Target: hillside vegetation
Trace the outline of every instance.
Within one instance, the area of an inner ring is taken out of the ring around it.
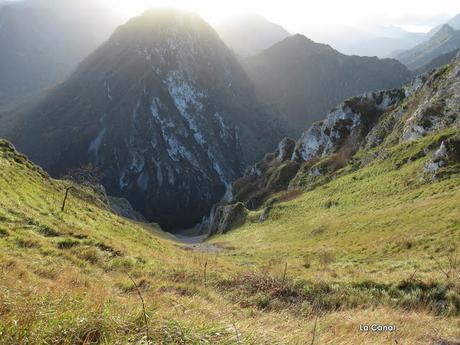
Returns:
[[[103,194],[95,188],[73,185],[68,181],[54,180],[5,141],[0,141],[0,334],[2,344],[341,344],[455,344],[453,340],[460,337],[460,262],[458,250],[460,242],[460,133],[458,126],[457,82],[460,66],[459,62],[435,73],[415,92],[393,91],[378,93],[347,101],[329,114],[327,119],[304,134],[290,157],[311,157],[311,140],[321,142],[322,155],[299,165],[297,173],[286,188],[276,188],[246,211],[245,222],[241,227],[202,244],[183,244],[153,224],[136,223],[111,213]],[[397,331],[365,333],[359,330],[361,324],[395,325]],[[334,151],[344,142],[350,144],[364,135],[368,141],[352,152]],[[279,166],[269,167],[265,174],[272,175],[283,176]],[[289,164],[269,155],[265,164]],[[72,185],[65,209],[61,211],[65,190]],[[362,118],[369,111],[373,118]],[[342,119],[342,112],[352,119]]]
[[[428,344],[458,336],[460,304],[458,281],[458,266],[452,266],[459,240],[459,178],[456,173],[434,183],[424,183],[420,172],[425,159],[420,159],[398,170],[395,165],[424,147],[440,140],[440,135],[395,148],[388,159],[355,172],[345,169],[339,178],[314,190],[275,206],[267,222],[250,221],[240,229],[214,239],[212,244],[182,248],[157,228],[119,218],[108,210],[102,198],[89,189],[76,186],[68,200],[65,212],[60,212],[66,182],[53,180],[5,142],[1,142],[1,209],[0,332],[4,344],[145,344],[145,329],[141,303],[131,277],[138,285],[145,301],[152,344],[234,344],[239,343],[250,344],[310,344],[315,333],[315,343],[334,344],[387,344],[396,340],[401,344]],[[397,324],[398,332],[367,334],[358,332],[358,326],[363,323]],[[249,219],[258,220],[258,212],[252,212]],[[443,136],[457,135],[454,130]]]

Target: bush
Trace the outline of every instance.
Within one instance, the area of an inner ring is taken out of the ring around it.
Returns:
[[[38,229],[38,232],[42,235],[46,237],[57,237],[61,235],[56,231],[45,225],[41,225]]]
[[[57,243],[57,247],[60,249],[70,249],[80,244],[80,242],[76,240],[68,238],[63,240],[62,240]]]
[[[0,238],[3,238],[9,236],[9,235],[8,231],[1,228],[0,229]]]

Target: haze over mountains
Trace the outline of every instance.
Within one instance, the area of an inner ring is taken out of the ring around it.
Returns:
[[[402,43],[405,31],[390,24],[379,29],[381,36],[399,41],[404,49],[401,60],[350,55],[300,34],[292,34],[260,17],[247,17],[221,33],[192,11],[163,8],[152,9],[130,19],[102,38],[107,22],[97,22],[96,0],[31,0],[2,6],[0,4],[0,67],[10,74],[0,74],[4,105],[0,105],[0,345],[99,344],[248,344],[376,344],[458,345],[460,318],[460,52],[456,45],[459,31],[446,24],[414,48]],[[358,15],[372,12],[366,0],[307,2],[288,0],[282,3],[264,2],[260,9],[274,8],[293,17],[310,15],[296,12],[288,5],[314,10],[334,3],[334,9],[326,9],[326,22],[337,21],[357,3]],[[109,8],[125,10],[127,15],[151,0],[99,0]],[[433,10],[448,1],[455,10],[455,0],[439,0],[436,4],[418,3],[405,14]],[[389,16],[406,13],[388,3],[395,2],[407,9],[407,2],[388,0],[382,6]],[[382,323],[382,332],[360,332],[367,321]],[[212,6],[224,6],[223,2],[187,0],[188,4]],[[234,0],[230,6],[247,6],[246,0]],[[380,42],[384,51],[396,44]]]
[[[426,41],[409,50],[408,50],[397,55],[397,59],[413,70],[421,68],[440,56],[454,51],[460,48],[460,30],[458,31],[453,28],[450,25],[446,24],[439,28],[433,36]]]
[[[82,60],[109,36],[120,22],[120,18],[108,9],[91,0],[68,0],[64,1],[48,0],[27,0],[18,2],[4,2],[0,8],[0,104],[12,101],[63,80],[73,71]]]
[[[231,182],[240,176],[246,167],[269,151],[284,135],[295,135],[322,116],[324,112],[345,97],[377,89],[398,87],[409,80],[411,73],[397,61],[345,56],[327,46],[315,43],[300,35],[290,37],[257,55],[242,60],[242,65],[213,29],[196,15],[168,9],[150,11],[118,28],[111,38],[85,60],[73,75],[36,104],[19,110],[12,120],[12,129],[4,135],[54,176],[62,176],[69,169],[90,163],[100,167],[104,174],[104,183],[109,194],[126,198],[149,220],[158,222],[166,229],[186,228],[198,223],[225,194]]]
[[[197,223],[224,194],[228,185],[241,174],[247,165],[263,155],[280,137],[270,126],[270,120],[257,103],[254,90],[247,76],[235,57],[209,25],[196,15],[168,9],[147,12],[117,29],[110,39],[86,59],[67,81],[53,90],[36,106],[20,117],[14,142],[32,158],[55,176],[62,176],[67,170],[90,162],[101,167],[104,174],[104,182],[109,194],[125,197],[150,220],[159,222],[164,228],[184,228]]]
[[[409,32],[401,28],[392,26],[386,27],[377,27],[366,30],[360,28],[348,27],[335,27],[315,30],[310,32],[308,31],[305,32],[307,36],[315,41],[328,44],[344,54],[366,56],[377,56],[381,58],[386,58],[392,56],[395,51],[406,50],[422,42],[425,38],[425,34]]]
[[[216,29],[223,41],[238,54],[243,56],[252,55],[270,47],[274,44],[292,35],[280,25],[270,22],[261,16],[259,15],[254,15],[248,14],[230,18],[220,25],[216,26]]]
[[[301,35],[294,35],[258,54],[244,59],[243,63],[262,100],[278,113],[287,134],[294,137],[299,135],[303,128],[322,118],[325,112],[343,99],[365,92],[399,87],[410,80],[412,74],[402,64],[395,60],[343,55],[327,45],[316,43]]]
[[[100,168],[103,174],[103,183],[110,195],[125,198],[150,221],[158,222],[166,229],[187,228],[201,221],[215,203],[231,196],[230,185],[246,168],[272,149],[283,136],[296,137],[338,103],[349,97],[378,90],[398,88],[410,81],[415,75],[397,60],[345,55],[327,45],[317,43],[302,35],[291,35],[281,27],[257,16],[245,16],[228,23],[217,32],[196,14],[165,8],[149,11],[119,27],[110,38],[84,60],[69,78],[33,100],[20,102],[0,116],[0,135],[11,140],[35,161],[56,177],[65,175],[68,170],[90,163]],[[64,67],[56,62],[43,58],[43,67],[37,73],[46,73],[46,80],[25,69],[23,74],[32,77],[25,83],[20,74],[14,74],[16,78],[4,79],[7,90],[17,84],[16,93],[27,93],[51,85],[70,72],[85,49],[98,40],[88,40],[90,25],[83,25],[77,14],[79,26],[85,28],[74,41],[67,39],[72,32],[70,25],[62,34],[66,39],[50,39],[48,51],[60,51],[54,44],[74,46],[72,58],[55,54],[53,58],[66,63]],[[43,45],[44,36],[36,37],[28,31],[23,31],[24,40],[17,44],[31,48]],[[26,3],[14,5],[12,13],[24,11],[35,15],[39,10]],[[385,32],[396,37],[401,34],[401,29],[384,27]],[[53,6],[53,11],[71,11],[69,6]],[[20,27],[5,21],[6,29],[11,32]],[[42,0],[40,10],[45,13],[50,0]],[[48,30],[56,31],[63,24],[50,21],[54,26]],[[21,62],[13,65],[11,57],[11,71],[22,68]],[[0,11],[8,18],[15,18],[9,11]],[[87,43],[84,50],[78,43],[80,39]],[[84,9],[90,3],[76,1]],[[33,59],[27,66],[37,68]],[[5,40],[4,45],[14,44]],[[46,32],[47,26],[38,32]],[[31,50],[30,56],[37,57]]]

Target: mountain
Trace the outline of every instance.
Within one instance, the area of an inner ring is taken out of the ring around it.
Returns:
[[[382,58],[391,57],[395,51],[406,50],[411,48],[422,42],[425,38],[425,34],[409,32],[401,28],[392,26],[378,26],[365,29],[343,26],[339,27],[313,29],[305,30],[307,36],[315,41],[327,44],[331,46],[342,53],[349,55],[370,56],[376,56]]]
[[[454,59],[460,54],[460,49],[458,49],[439,56],[434,59],[427,64],[420,68],[415,71],[416,74],[420,74],[431,71],[432,70],[440,67],[449,63]]]
[[[447,24],[456,30],[460,30],[460,14],[458,14],[452,18]]]
[[[250,77],[254,82],[260,98],[279,114],[280,122],[286,127],[286,132],[291,136],[299,135],[301,130],[320,118],[330,108],[344,99],[363,92],[396,87],[400,86],[411,78],[411,73],[401,64],[397,60],[343,55],[327,45],[316,43],[301,35],[295,35],[256,55],[244,59],[243,64]]]
[[[430,30],[426,35],[426,36],[428,39],[432,37],[446,24],[456,30],[460,30],[460,13],[449,20],[447,23],[439,25]]]
[[[245,207],[254,210],[265,204],[279,192],[298,189],[313,189],[340,176],[341,168],[350,167],[342,172],[348,174],[383,160],[391,159],[385,155],[405,147],[410,158],[398,161],[396,169],[404,165],[425,157],[425,178],[436,180],[460,172],[460,143],[459,134],[460,117],[458,110],[460,103],[460,81],[458,77],[460,70],[460,59],[457,58],[450,64],[420,76],[404,88],[368,93],[348,99],[330,111],[323,120],[315,123],[295,141],[288,138],[283,139],[274,153],[268,154],[263,159],[247,170],[245,176],[238,180],[232,185],[234,202],[243,202]],[[414,156],[408,153],[412,142],[421,141]],[[439,149],[437,155],[430,159],[433,149]],[[454,170],[447,168],[449,162],[455,166]]]
[[[327,325],[330,320],[340,320],[336,327],[321,327],[321,340],[334,345],[341,336],[340,344],[362,344],[372,336],[371,345],[388,345],[388,336],[364,334],[354,331],[363,320],[383,318],[404,320],[404,327],[397,331],[398,343],[426,344],[436,328],[435,341],[428,344],[455,344],[460,297],[455,260],[459,245],[458,228],[458,205],[460,201],[460,170],[454,154],[447,159],[436,181],[425,180],[425,166],[444,141],[451,143],[459,140],[458,128],[393,147],[381,153],[371,164],[360,167],[358,163],[370,158],[367,154],[355,158],[356,165],[347,167],[316,188],[283,192],[277,195],[265,212],[260,209],[248,213],[242,227],[203,243],[187,244],[161,231],[156,225],[131,221],[112,213],[104,195],[87,186],[51,178],[6,141],[0,140],[0,325],[2,345],[35,344],[223,344],[310,344],[315,337],[315,325]],[[64,211],[62,205],[66,189],[72,186]],[[17,320],[27,310],[27,317]],[[433,327],[419,327],[428,323]]]
[[[351,44],[347,51],[356,55],[367,56],[377,56],[382,58],[391,57],[395,51],[403,51],[412,48],[424,41],[425,35],[422,33],[407,33],[401,37],[378,37],[358,42],[355,44]]]
[[[427,64],[432,60],[444,54],[449,53],[460,48],[460,31],[456,31],[450,25],[444,24],[429,40],[424,42],[409,50],[402,52],[395,57],[404,64],[411,70],[415,70],[422,67]]]
[[[238,61],[210,26],[194,14],[167,9],[149,11],[118,28],[111,38],[86,59],[69,79],[52,90],[46,97],[16,116],[15,132],[8,135],[17,146],[54,176],[62,176],[69,169],[90,163],[100,168],[104,175],[103,182],[110,195],[124,197],[149,220],[157,222],[167,230],[189,227],[200,221],[212,205],[223,197],[231,181],[241,175],[245,167],[259,158],[267,149],[276,145],[279,135],[271,129],[269,118],[261,111],[251,83]]]
[[[216,29],[223,41],[239,55],[245,56],[257,53],[292,35],[288,32],[280,25],[270,22],[263,17],[258,15],[249,15],[233,17],[216,27]]]
[[[0,77],[0,104],[12,101],[20,97],[50,86],[61,81],[71,73],[84,58],[106,39],[120,22],[119,18],[107,8],[92,0],[70,0],[66,1],[44,0],[25,0],[17,2],[7,2],[0,7]]]

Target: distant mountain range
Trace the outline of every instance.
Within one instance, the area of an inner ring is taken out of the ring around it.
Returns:
[[[430,64],[431,61],[442,55],[450,53],[460,48],[460,31],[456,30],[446,23],[430,38],[426,41],[409,50],[403,52],[397,55],[397,59],[407,66],[409,69],[416,70],[422,68],[426,65]]]
[[[378,27],[367,30],[358,28],[348,27],[321,28],[317,30],[306,30],[307,36],[318,42],[329,44],[335,49],[345,54],[351,55],[368,56],[377,56],[381,58],[391,57],[394,52],[408,49],[422,42],[425,38],[424,33],[412,33],[404,30],[398,27],[389,26],[387,27]]]
[[[211,206],[225,196],[231,182],[241,175],[245,168],[273,148],[283,136],[299,134],[333,105],[350,96],[368,91],[401,86],[412,74],[397,60],[345,56],[328,46],[316,43],[300,35],[289,37],[260,53],[239,61],[211,27],[196,15],[168,9],[147,12],[118,28],[109,40],[88,57],[64,83],[3,116],[0,135],[8,138],[54,176],[62,176],[70,169],[90,163],[101,168],[104,174],[104,183],[110,195],[124,197],[149,220],[158,222],[166,229],[186,228],[200,221],[208,212]]]
[[[64,1],[42,0],[26,0],[19,2],[1,2],[0,13],[0,104],[14,100],[61,81],[68,76],[85,57],[106,39],[120,22],[119,18],[107,9],[90,0],[68,0]]]
[[[239,55],[245,56],[257,53],[290,36],[291,34],[280,25],[270,22],[263,17],[258,15],[249,15],[233,17],[220,25],[216,26],[216,29],[223,41]]]
[[[412,75],[408,69],[396,60],[343,55],[327,45],[316,43],[302,35],[295,35],[256,55],[247,58],[243,60],[244,67],[255,84],[260,97],[270,108],[277,112],[281,122],[286,128],[286,132],[291,136],[298,136],[302,130],[321,118],[323,113],[344,99],[364,92],[398,87],[409,81]]]
[[[460,14],[459,14],[455,16],[446,23],[444,23],[448,25],[451,27],[456,30],[460,30]],[[433,36],[442,28],[444,24],[442,24],[437,26],[431,30],[426,34],[427,38],[427,39],[432,37]]]
[[[439,56],[434,59],[429,63],[418,69],[414,72],[418,75],[423,73],[428,72],[440,67],[449,63],[454,59],[460,54],[460,49],[458,49]]]

